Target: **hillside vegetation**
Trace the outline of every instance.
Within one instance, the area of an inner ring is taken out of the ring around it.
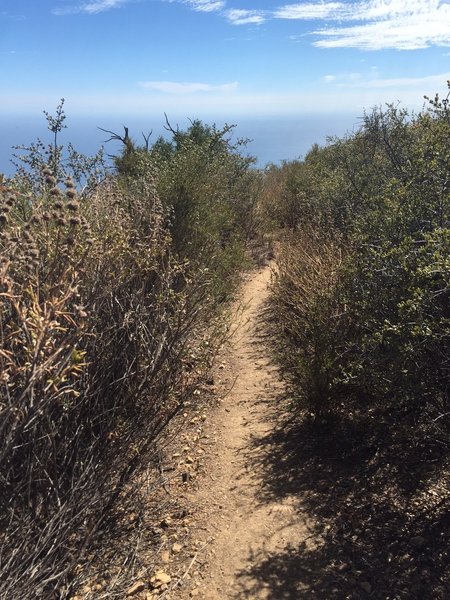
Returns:
[[[366,594],[378,580],[377,598],[445,598],[448,570],[448,495],[450,411],[449,277],[450,273],[450,98],[435,98],[417,115],[392,105],[365,114],[360,129],[342,139],[333,139],[324,147],[314,146],[305,158],[258,170],[244,153],[245,142],[232,142],[233,127],[215,128],[195,119],[184,132],[166,123],[170,138],[139,145],[128,136],[108,132],[124,144],[111,169],[101,152],[91,158],[59,145],[59,132],[66,126],[62,102],[54,116],[45,112],[52,140],[19,148],[17,174],[0,188],[0,598],[70,598],[85,580],[95,553],[125,513],[132,515],[146,464],[158,461],[158,442],[175,416],[192,400],[213,361],[215,348],[223,338],[223,311],[232,296],[243,270],[252,264],[251,251],[273,238],[277,249],[268,319],[275,356],[288,383],[293,418],[274,451],[284,459],[293,453],[304,466],[292,485],[321,525],[325,545],[299,547],[297,559],[320,575],[316,591],[326,595],[334,584],[332,569],[342,569],[342,598],[364,571]],[[123,569],[102,597],[123,597],[133,559],[124,547]]]
[[[220,130],[195,121],[186,132],[174,131],[172,141],[159,140],[149,149],[136,147],[128,138],[112,174],[108,174],[101,153],[91,160],[58,145],[58,135],[65,123],[62,103],[54,116],[46,114],[53,141],[48,145],[39,141],[21,150],[23,168],[2,188],[0,222],[1,275],[0,304],[0,389],[0,524],[0,598],[68,597],[82,579],[101,531],[114,529],[117,505],[129,504],[130,513],[137,494],[130,486],[157,454],[156,440],[198,386],[210,361],[219,332],[213,322],[236,283],[243,264],[245,241],[252,235],[251,214],[260,178],[229,140],[230,127]],[[122,594],[119,577],[114,592]]]
[[[316,416],[327,418],[334,413],[385,406],[386,410],[415,413],[417,427],[444,440],[449,422],[449,348],[448,344],[449,304],[450,130],[450,111],[447,100],[430,101],[431,107],[418,115],[409,116],[406,111],[392,106],[366,115],[358,132],[343,139],[335,139],[325,148],[314,147],[302,162],[288,163],[268,171],[269,200],[272,219],[290,230],[280,252],[278,277],[274,292],[278,304],[283,307],[280,321],[284,332],[282,344],[289,344],[285,365],[296,379],[302,400]],[[277,197],[270,196],[272,186]]]
[[[365,114],[359,130],[343,139],[334,139],[324,148],[314,147],[304,159],[268,169],[266,176],[265,204],[273,224],[284,229],[273,289],[273,324],[277,337],[277,356],[294,395],[293,410],[299,414],[298,452],[315,475],[308,485],[322,497],[312,503],[312,509],[330,529],[327,549],[302,556],[306,564],[324,564],[323,581],[329,577],[333,565],[344,564],[369,577],[379,598],[444,598],[448,592],[449,497],[450,369],[450,228],[450,98],[435,98],[416,116],[394,105]],[[329,486],[326,493],[319,486],[325,480]]]

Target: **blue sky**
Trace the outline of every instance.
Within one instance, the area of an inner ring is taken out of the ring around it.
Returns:
[[[165,111],[172,115],[230,118],[343,113],[361,114],[362,110],[383,102],[400,100],[407,106],[421,107],[423,94],[444,93],[450,74],[450,0],[396,0],[314,1],[285,3],[275,0],[0,0],[0,115],[41,114],[43,108],[51,110],[62,96],[66,99],[66,110],[71,115],[161,115]]]

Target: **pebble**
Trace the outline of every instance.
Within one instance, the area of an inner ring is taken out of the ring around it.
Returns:
[[[152,583],[154,587],[162,587],[162,585],[165,585],[171,582],[171,576],[166,573],[163,571],[157,571],[153,577],[151,579],[151,583]]]
[[[128,596],[132,596],[141,592],[145,590],[146,586],[146,584],[142,581],[137,581],[127,590],[126,595]]]

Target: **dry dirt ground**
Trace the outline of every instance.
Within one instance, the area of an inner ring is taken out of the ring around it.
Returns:
[[[216,375],[218,406],[208,418],[204,431],[211,444],[203,473],[187,491],[186,500],[192,511],[194,520],[198,525],[194,533],[196,551],[191,561],[190,568],[181,585],[171,592],[170,598],[183,600],[192,596],[206,600],[289,598],[303,597],[308,587],[297,580],[293,587],[284,575],[277,582],[277,576],[269,582],[257,575],[258,566],[269,560],[272,555],[294,551],[300,543],[311,544],[308,520],[295,495],[270,493],[266,484],[267,470],[265,466],[272,451],[271,443],[267,441],[274,426],[275,409],[279,409],[278,400],[283,394],[283,385],[270,359],[264,324],[264,315],[271,269],[267,266],[247,278],[236,306],[237,315],[232,336],[219,357]]]

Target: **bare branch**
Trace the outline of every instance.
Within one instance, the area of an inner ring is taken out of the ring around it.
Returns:
[[[99,127],[98,129],[106,133],[110,134],[111,137],[103,143],[107,143],[111,141],[119,141],[125,145],[127,149],[132,149],[132,142],[129,136],[129,128],[123,125],[124,131],[124,135],[123,137],[116,133],[112,131]]]
[[[164,113],[166,124],[166,125],[164,128],[168,131],[170,131],[174,136],[176,140],[180,134],[178,124],[176,130],[174,130],[169,121],[166,113]]]
[[[148,153],[149,149],[149,140],[153,132],[151,129],[150,132],[146,135],[142,132],[141,132],[145,142],[145,149]]]

